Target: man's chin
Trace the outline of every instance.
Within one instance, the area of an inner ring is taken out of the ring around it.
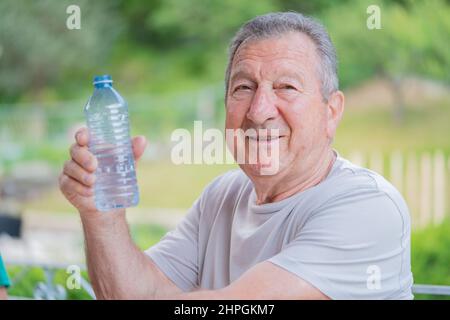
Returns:
[[[280,170],[278,161],[271,161],[273,162],[266,163],[244,164],[240,165],[240,166],[245,173],[250,176],[256,177],[261,176],[273,176],[279,173]]]

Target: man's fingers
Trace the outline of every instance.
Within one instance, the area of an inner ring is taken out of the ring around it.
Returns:
[[[86,148],[88,147],[81,147],[77,144],[73,144],[70,150],[70,154],[73,160],[84,169],[90,172],[94,172],[96,170],[97,166],[97,160],[95,156]]]
[[[93,186],[94,182],[95,182],[95,178],[94,174],[85,170],[75,162],[71,160],[65,162],[64,166],[63,173],[86,186],[89,187]]]
[[[80,165],[84,169],[91,172],[94,172],[98,164],[96,158],[89,151],[87,147],[89,140],[89,136],[87,128],[83,128],[79,129],[75,135],[76,144],[71,147],[70,152],[72,159]],[[132,146],[134,157],[136,161],[140,159],[145,150],[147,143],[147,139],[143,136],[137,136],[132,139]]]
[[[144,152],[147,145],[147,141],[145,137],[143,136],[137,136],[132,139],[132,146],[135,160],[138,161],[141,157]]]
[[[89,136],[88,131],[86,127],[84,127],[80,129],[75,133],[75,139],[77,144],[81,146],[87,146],[89,141]]]
[[[87,187],[78,182],[67,175],[63,173],[60,177],[59,181],[60,183],[60,187],[63,192],[63,193],[68,194],[74,193],[85,197],[90,197],[94,195],[94,191],[93,188]]]

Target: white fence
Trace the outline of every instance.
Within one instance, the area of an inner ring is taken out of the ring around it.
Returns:
[[[432,224],[440,224],[446,217],[449,218],[450,204],[450,157],[446,156],[443,151],[438,150],[432,152],[412,153],[407,153],[398,151],[387,154],[379,152],[365,153],[354,151],[343,155],[355,164],[363,166],[381,174],[393,184],[401,193],[404,197],[410,210],[412,223],[412,227],[416,229]]]

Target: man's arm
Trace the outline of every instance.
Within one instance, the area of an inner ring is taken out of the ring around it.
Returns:
[[[95,172],[98,162],[94,155],[88,151],[89,134],[87,128],[82,128],[75,134],[75,142],[70,149],[70,159],[64,165],[59,181],[61,191],[70,203],[79,211],[84,231],[88,269],[97,298],[129,298],[145,298],[152,299],[176,293],[181,291],[161,273],[151,261],[135,245],[132,241],[125,218],[125,210],[119,210],[103,213],[95,208],[93,187],[95,182]],[[142,137],[137,137],[132,140],[133,151],[136,162],[142,155],[146,146],[146,140]]]
[[[0,300],[7,300],[8,298],[7,291],[5,287],[0,287]]]
[[[257,264],[246,272],[238,279],[225,288],[218,290],[206,290],[180,294],[176,299],[217,299],[226,300],[230,299],[243,300],[251,300],[255,299],[264,300],[289,300],[293,299],[304,300],[329,300],[330,298],[325,295],[319,290],[306,281],[295,275],[267,261]]]
[[[125,217],[125,210],[118,210],[106,213],[91,214],[87,216],[81,215],[84,233],[88,271],[97,299],[169,299],[183,292],[160,271],[154,263],[133,243]]]

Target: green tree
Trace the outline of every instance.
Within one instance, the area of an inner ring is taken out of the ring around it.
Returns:
[[[366,1],[350,2],[345,5],[333,7],[324,14],[323,18],[330,32],[336,46],[340,63],[340,75],[343,85],[350,85],[377,74],[389,81],[395,100],[394,119],[400,124],[404,116],[404,98],[400,88],[400,83],[405,76],[414,74],[428,77],[446,82],[450,82],[450,50],[449,46],[450,32],[450,6],[443,0],[431,0],[429,1],[407,1],[392,3],[377,1]],[[365,9],[371,4],[378,4],[381,9],[381,29],[369,30],[366,25],[367,14]]]
[[[278,9],[273,0],[254,1],[230,0],[225,1],[221,0],[194,0],[184,1],[174,0],[156,1],[145,3],[141,0],[133,0],[129,2],[123,2],[122,7],[129,26],[128,30],[142,45],[149,46],[161,52],[167,53],[173,51],[180,52],[189,68],[189,72],[197,76],[208,72],[210,67],[216,67],[212,61],[217,54],[222,55],[231,37],[243,23],[257,15],[273,11]]]
[[[2,0],[0,4],[0,95],[3,100],[12,100],[27,91],[35,102],[41,100],[41,92],[47,86],[52,85],[64,76],[76,74],[84,70],[88,70],[104,62],[121,27],[115,8],[117,3],[109,1],[66,0],[62,1],[46,0],[35,1],[17,0]],[[81,30],[69,30],[66,25],[66,19],[70,16],[66,12],[68,5],[78,5],[81,10]]]
[[[178,46],[182,44],[191,44],[220,43],[234,33],[243,22],[252,18],[257,15],[278,9],[273,0],[266,0],[254,2],[244,2],[240,0],[196,0],[182,1],[176,0],[154,1],[132,0],[122,2],[121,6],[129,24],[129,31],[136,35],[140,41],[159,46]]]

